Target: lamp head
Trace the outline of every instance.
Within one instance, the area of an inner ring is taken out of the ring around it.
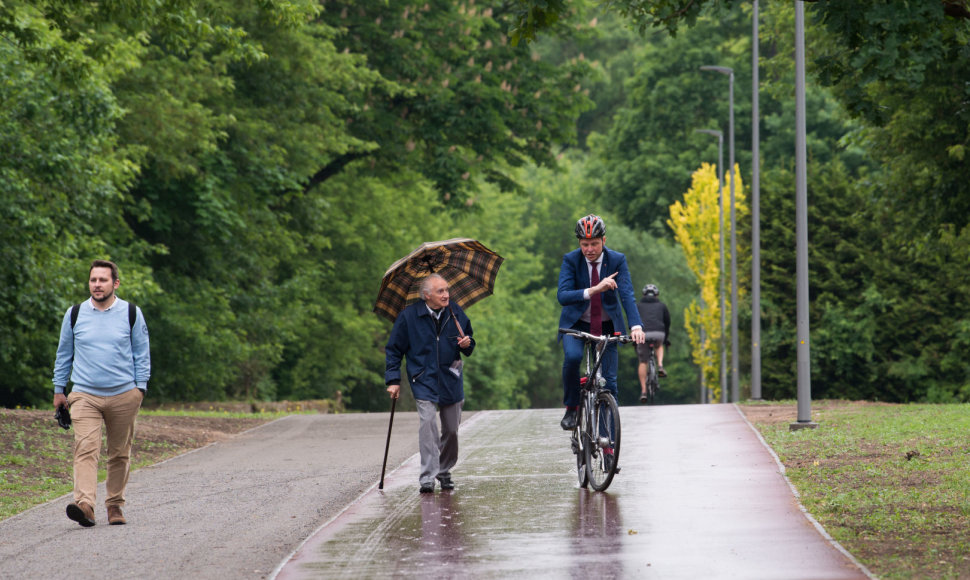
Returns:
[[[733,75],[733,69],[728,67],[718,66],[705,65],[698,68],[703,71],[712,71],[727,75]]]

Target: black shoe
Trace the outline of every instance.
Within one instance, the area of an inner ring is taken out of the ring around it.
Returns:
[[[640,395],[639,402],[645,404],[648,402],[648,398],[646,393],[643,393]]]
[[[440,484],[442,490],[452,490],[456,487],[450,476],[439,476],[437,478]]]
[[[658,369],[658,376],[662,378],[667,376],[667,374],[663,366],[659,366]]]
[[[573,409],[571,410],[567,409],[563,418],[560,425],[563,430],[570,431],[575,429],[577,425],[577,410]]]
[[[432,483],[423,483],[420,487],[420,493],[425,494],[434,492],[434,484]]]

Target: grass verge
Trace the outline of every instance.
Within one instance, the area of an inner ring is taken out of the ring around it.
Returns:
[[[796,415],[795,402],[740,405],[784,464],[787,476],[798,491],[803,505],[837,541],[881,579],[926,578],[970,578],[970,445],[970,405],[898,405],[836,401],[813,401],[813,420],[819,424],[817,429],[788,430]]]

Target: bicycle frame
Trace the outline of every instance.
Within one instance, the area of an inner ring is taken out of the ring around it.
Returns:
[[[619,450],[619,419],[615,398],[606,387],[606,382],[601,373],[603,355],[610,344],[627,343],[632,341],[631,337],[618,334],[611,336],[598,336],[580,331],[560,328],[559,332],[584,340],[585,374],[580,380],[580,392],[582,401],[577,428],[571,435],[571,443],[574,451],[577,455],[577,466],[581,488],[591,481],[597,491],[605,490],[617,470],[616,463]],[[597,399],[601,398],[608,394],[609,408],[613,410],[602,417],[597,416]],[[616,454],[611,457],[612,464],[604,469],[606,448]],[[599,475],[605,471],[604,480],[594,481],[594,471]],[[601,463],[597,469],[587,463],[591,459]]]

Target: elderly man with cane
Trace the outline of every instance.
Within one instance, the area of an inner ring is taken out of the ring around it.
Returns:
[[[460,306],[451,302],[448,282],[439,274],[430,274],[421,285],[421,300],[406,307],[397,317],[386,346],[386,360],[385,383],[392,400],[400,396],[401,360],[406,360],[408,378],[417,406],[419,418],[419,446],[421,465],[419,479],[420,493],[434,493],[436,478],[444,491],[454,489],[451,472],[458,459],[458,432],[464,400],[462,355],[471,356],[475,346],[470,321]],[[440,415],[441,428],[439,435],[436,413]]]

